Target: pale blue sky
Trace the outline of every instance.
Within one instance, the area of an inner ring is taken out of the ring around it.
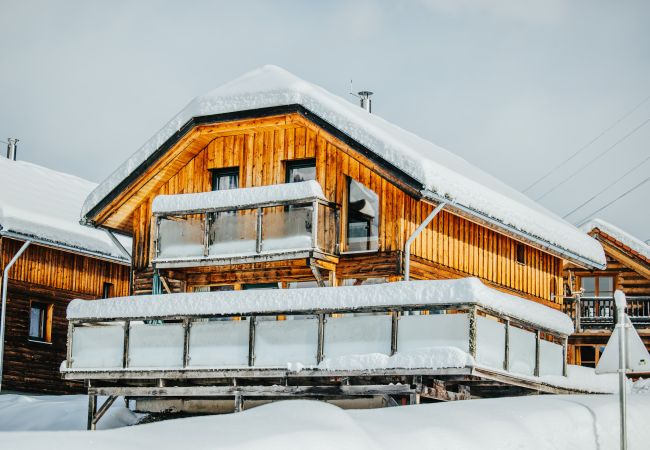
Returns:
[[[355,90],[375,90],[374,112],[460,155],[520,190],[587,143],[650,94],[650,1],[486,0],[341,1],[319,2],[259,1],[164,2],[158,1],[0,1],[0,139],[19,137],[19,158],[100,181],[194,97],[253,68],[270,62],[345,97],[353,78]],[[650,100],[529,193],[534,198],[568,176],[568,182],[540,202],[562,216],[650,155],[650,123],[640,129],[582,173],[575,171],[650,117]],[[598,214],[645,240],[650,238],[650,182]],[[650,161],[568,219],[579,220],[650,175]]]

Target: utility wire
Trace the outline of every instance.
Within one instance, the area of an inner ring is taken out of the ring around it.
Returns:
[[[583,171],[597,161],[606,154],[608,153],[640,129],[642,128],[650,122],[650,117],[643,122],[625,135],[586,164],[581,167],[576,171],[571,174],[574,176]],[[573,178],[567,177],[559,183],[554,186],[535,199],[538,201],[545,197],[552,192],[559,188],[568,182]]]
[[[650,177],[648,177],[630,189],[626,191],[597,210],[593,212],[577,223],[584,223],[588,219],[592,217],[596,214],[629,194],[649,181],[650,181]]]
[[[650,159],[650,153],[641,163],[637,164],[632,168],[616,179],[600,191],[584,202],[569,212],[565,214],[562,218],[566,218],[581,209],[617,183],[622,179],[642,166]]]
[[[604,135],[628,117],[650,99],[650,95],[609,126],[593,139],[581,147],[567,158],[536,180],[523,191],[524,193],[528,191],[560,168],[602,137]]]

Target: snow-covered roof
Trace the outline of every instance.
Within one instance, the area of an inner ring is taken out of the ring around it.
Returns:
[[[581,229],[588,233],[596,229],[614,239],[650,261],[650,245],[649,245],[637,238],[621,229],[599,218],[594,218],[581,225]]]
[[[171,137],[193,118],[197,117],[280,106],[300,105],[420,183],[423,190],[447,199],[527,235],[532,236],[575,255],[596,266],[604,266],[606,262],[603,250],[597,242],[578,229],[495,177],[488,174],[460,157],[349,102],[276,66],[267,65],[254,70],[204,95],[195,98],[91,193],[86,200],[82,213],[84,217],[109,195]]]
[[[253,313],[274,313],[322,310],[352,310],[357,308],[424,304],[428,305],[445,304],[477,304],[498,313],[535,324],[541,327],[567,336],[573,332],[573,323],[567,315],[541,304],[499,291],[485,285],[476,277],[444,280],[406,281],[373,285],[270,290],[257,290],[221,292],[198,292],[160,295],[143,295],[92,301],[75,300],[70,303],[67,310],[67,319],[102,319],[163,317],[206,315],[245,315]]]
[[[204,211],[216,208],[233,209],[237,208],[242,209],[262,204],[301,201],[309,202],[316,200],[327,201],[320,185],[317,181],[311,180],[302,182],[255,187],[187,194],[165,195],[160,195],[155,198],[152,205],[152,212],[156,214],[171,214],[192,211]]]
[[[104,232],[83,226],[79,222],[79,211],[86,196],[95,188],[96,184],[81,178],[23,161],[14,161],[0,156],[0,234],[25,239],[33,239],[38,242],[57,247],[62,247],[111,259],[125,261],[124,257]],[[125,238],[124,243],[129,246],[130,239]]]

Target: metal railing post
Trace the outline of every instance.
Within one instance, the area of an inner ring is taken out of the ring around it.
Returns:
[[[434,209],[424,220],[416,229],[413,233],[407,240],[404,246],[404,280],[409,282],[410,278],[410,247],[413,242],[416,238],[444,207],[448,203],[444,202],[440,202]]]
[[[318,314],[318,332],[317,353],[316,357],[318,365],[322,362],[324,358],[324,348],[325,326],[326,321],[325,314]]]
[[[7,298],[9,278],[9,271],[15,263],[27,249],[31,243],[31,241],[25,241],[19,250],[4,268],[2,275],[1,313],[0,314],[0,393],[2,389],[3,370],[4,368],[3,364],[4,354],[4,341],[6,322]]]
[[[396,354],[398,350],[398,337],[399,315],[399,311],[392,311],[391,314],[391,353],[390,351],[391,356]]]
[[[506,319],[504,323],[505,333],[504,339],[505,343],[504,354],[504,359],[503,368],[506,372],[510,370],[510,320]]]
[[[469,346],[468,350],[472,358],[476,359],[477,355],[477,307],[473,307],[468,311],[469,331]]]
[[[581,321],[582,311],[581,302],[581,298],[580,294],[577,294],[575,298],[574,304],[575,314],[575,324],[576,332],[580,332],[581,330]]]
[[[540,357],[541,337],[540,332],[539,330],[535,330],[535,359],[534,376],[539,376],[540,374]]]
[[[262,208],[257,208],[256,234],[256,251],[257,253],[261,253],[262,249],[262,232],[263,216],[263,212]]]
[[[250,367],[254,366],[255,360],[255,340],[256,316],[249,316],[249,337],[248,360],[248,366]]]
[[[130,328],[130,320],[126,320],[124,324],[124,329],[123,352],[123,358],[122,365],[124,369],[128,368],[129,364],[129,350]]]
[[[313,249],[317,248],[318,243],[318,238],[317,234],[318,230],[318,209],[319,203],[315,200],[312,205],[313,205],[312,218],[312,227],[311,244],[311,248]]]

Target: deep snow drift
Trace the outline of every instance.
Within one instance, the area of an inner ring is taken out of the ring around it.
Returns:
[[[0,433],[0,447],[14,450],[39,448],[75,450],[98,449],[132,449],[155,448],[159,450],[236,448],[241,449],[402,449],[406,448],[429,449],[510,449],[555,450],[568,449],[589,450],[618,448],[618,396],[603,395],[599,396],[539,396],[466,401],[366,410],[343,410],[328,404],[312,401],[286,401],[263,406],[236,414],[196,417],[96,432],[60,432]],[[629,400],[629,449],[645,449],[650,441],[650,428],[645,424],[650,413],[650,395],[630,395]],[[27,420],[38,420],[33,416]]]

